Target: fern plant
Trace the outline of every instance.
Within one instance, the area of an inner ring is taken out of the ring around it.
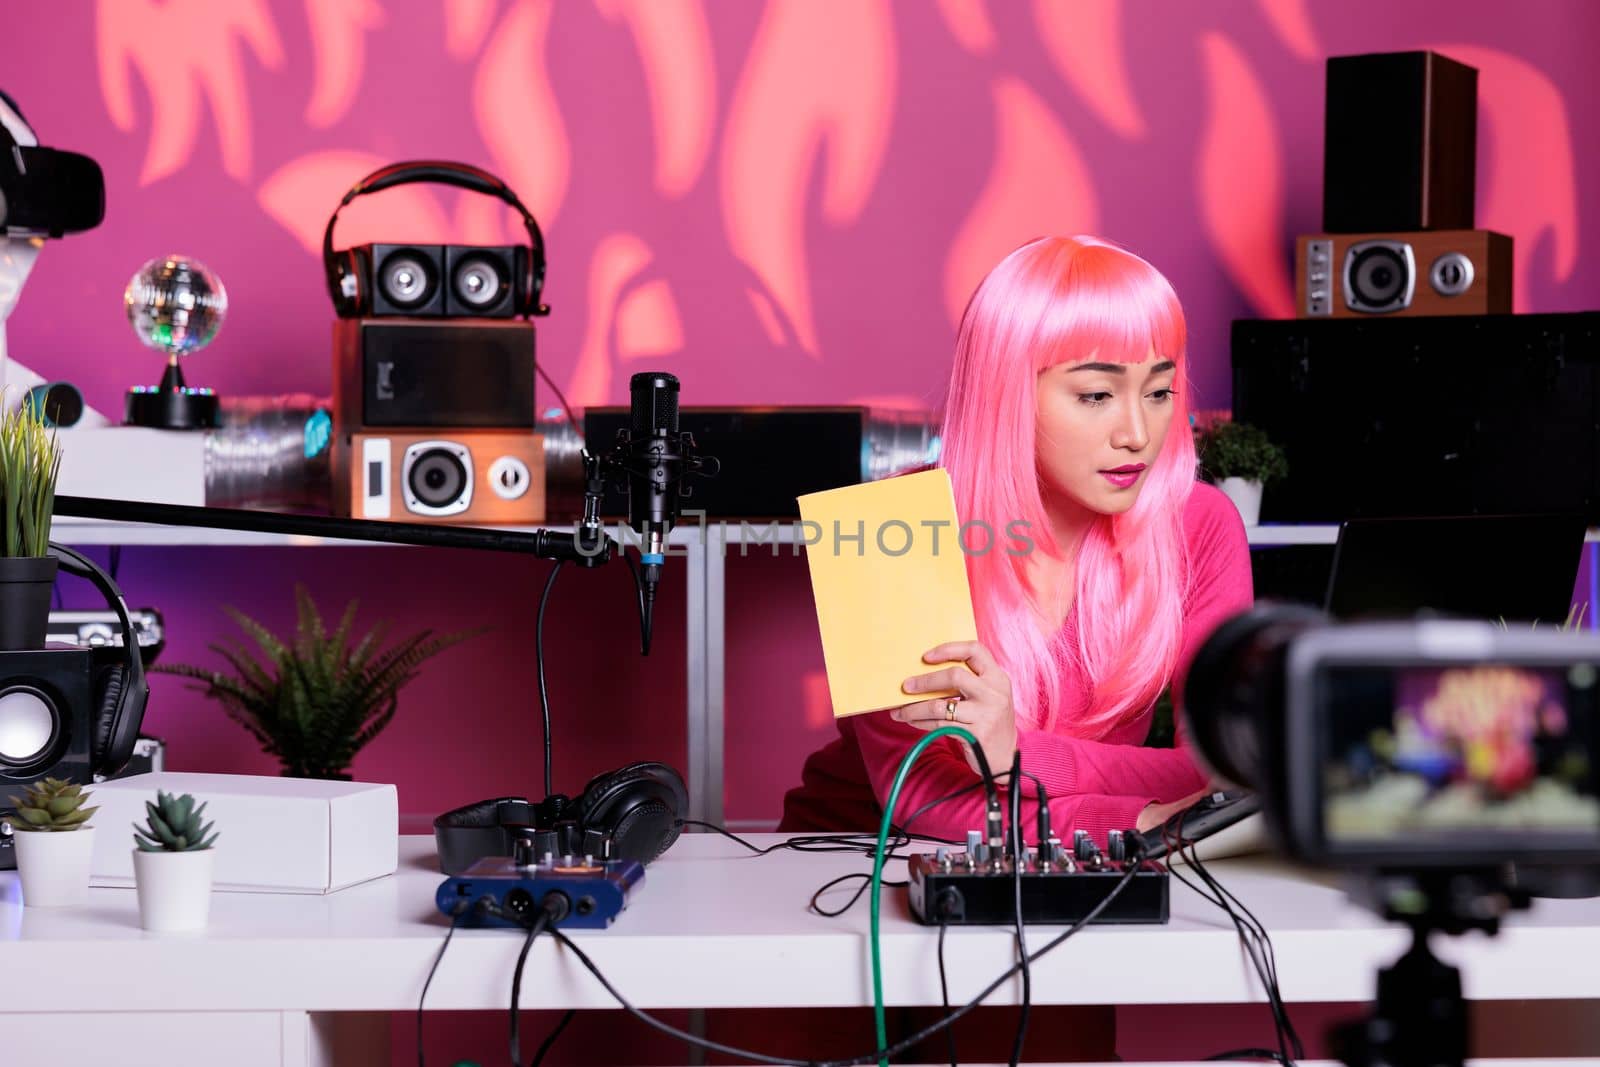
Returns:
[[[349,602],[337,626],[329,633],[307,589],[296,583],[297,625],[293,639],[283,640],[258,621],[229,606],[225,610],[256,645],[255,656],[240,642],[208,646],[231,665],[233,674],[182,664],[154,665],[151,670],[199,680],[205,694],[219,701],[228,715],[282,762],[284,776],[346,780],[355,754],[378,735],[395,716],[399,691],[416,676],[423,661],[482,631],[476,630],[440,635],[426,629],[382,648],[388,624],[381,622],[353,643],[351,634],[358,602]]]
[[[0,412],[0,514],[0,557],[44,557],[47,553],[61,453],[53,427],[49,427],[35,405],[25,403],[13,412]]]
[[[68,832],[87,828],[88,820],[99,808],[82,806],[91,794],[83,792],[81,785],[49,777],[24,790],[23,797],[9,797],[16,813],[8,818],[15,831],[52,832]]]
[[[147,820],[144,827],[134,824],[134,839],[139,850],[147,852],[172,852],[197,851],[211,848],[219,835],[211,832],[212,823],[201,823],[206,803],[195,804],[195,799],[190,793],[177,797],[158,789],[156,802],[146,801]]]

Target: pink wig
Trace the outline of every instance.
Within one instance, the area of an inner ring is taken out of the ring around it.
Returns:
[[[1148,710],[1170,679],[1177,662],[1188,569],[1181,520],[1197,467],[1186,402],[1185,322],[1177,297],[1167,280],[1146,261],[1104,240],[1081,236],[1036,239],[1011,253],[979,284],[962,317],[945,417],[943,466],[950,472],[961,522],[985,521],[994,532],[991,550],[982,554],[984,535],[971,535],[967,561],[980,637],[1012,678],[1019,723],[1095,739]],[[1025,573],[1019,542],[1007,536],[1008,524],[1022,519],[1035,550],[1061,559],[1073,546],[1057,545],[1044,508],[1034,454],[1038,373],[1066,361],[1142,362],[1152,350],[1178,364],[1169,433],[1133,507],[1123,515],[1100,515],[1076,550],[1074,599],[1077,637],[1044,634]],[[1063,668],[1080,663],[1093,684],[1086,711],[1062,687]]]

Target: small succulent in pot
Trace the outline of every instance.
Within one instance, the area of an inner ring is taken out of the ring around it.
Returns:
[[[88,820],[98,808],[82,806],[91,794],[84,793],[81,785],[53,778],[47,778],[24,790],[23,797],[13,796],[9,798],[16,811],[9,819],[15,831],[50,832],[62,832],[86,829]]]
[[[190,793],[177,797],[159,790],[155,802],[146,801],[147,823],[144,827],[134,824],[135,842],[140,850],[146,852],[182,852],[210,849],[219,835],[211,832],[213,823],[201,823],[206,803],[196,804],[195,799]]]

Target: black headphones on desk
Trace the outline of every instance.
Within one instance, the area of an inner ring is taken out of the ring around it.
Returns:
[[[326,225],[322,253],[327,288],[338,317],[361,317],[372,313],[375,273],[383,264],[373,264],[371,244],[335,251],[333,245],[333,231],[340,211],[357,197],[405,184],[420,183],[446,184],[495,197],[519,212],[530,244],[517,259],[517,276],[513,279],[511,313],[517,315],[547,315],[550,309],[540,301],[546,270],[545,247],[541,229],[531,213],[504,181],[477,167],[458,162],[427,160],[391,164],[368,175],[347,190]]]
[[[518,841],[529,841],[534,862],[542,862],[545,856],[653,862],[678,839],[688,791],[679,772],[662,763],[641,761],[593,778],[576,800],[557,793],[536,804],[524,798],[499,798],[481,801],[440,815],[433,822],[441,872],[458,876],[482,858],[513,856]]]

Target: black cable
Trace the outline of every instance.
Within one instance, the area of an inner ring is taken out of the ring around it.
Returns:
[[[520,989],[525,962],[533,943],[539,934],[549,928],[551,916],[549,912],[541,909],[538,915],[528,927],[527,936],[518,958],[514,971],[511,995],[509,1029],[509,1043],[512,1067],[521,1067],[519,1013]]]
[[[824,917],[835,918],[850,910],[870,886],[872,878],[870,872],[854,872],[834,878],[817,889],[808,903],[808,909]],[[852,879],[861,879],[861,884],[847,902],[839,908],[832,910],[825,910],[819,903],[821,896],[836,885]],[[883,880],[880,885],[896,888],[907,887],[910,882]],[[905,859],[896,855],[897,859]]]
[[[1250,930],[1255,947],[1254,960],[1264,985],[1274,1017],[1281,1054],[1286,1059],[1290,1059],[1290,1049],[1284,1045],[1286,1035],[1294,1058],[1304,1058],[1303,1047],[1290,1019],[1279,986],[1274,950],[1265,927],[1240,900],[1220,884],[1201,863],[1193,842],[1189,842],[1185,857],[1196,874],[1212,889],[1221,905],[1235,922],[1236,928],[1242,925]],[[1248,921],[1239,919],[1235,907],[1244,913]]]
[[[580,446],[584,444],[584,428],[582,423],[578,420],[563,393],[546,371],[543,362],[535,361],[536,372],[542,377],[556,396],[567,416],[570,425],[577,436]]]
[[[937,945],[937,955],[941,994],[941,1002],[944,1016],[949,1017],[951,1013],[944,948],[948,925],[941,914],[939,924],[939,931]],[[958,1067],[958,1055],[953,1026],[946,1026],[945,1031],[951,1067]]]
[[[1167,867],[1174,878],[1208,902],[1225,912],[1234,925],[1242,945],[1266,992],[1274,1022],[1276,1040],[1280,1048],[1280,1055],[1287,1060],[1288,1056],[1284,1027],[1285,1018],[1276,994],[1275,978],[1263,958],[1259,941],[1261,932],[1247,925],[1222,896],[1208,892],[1195,884],[1169,863]],[[1175,853],[1182,859],[1189,858],[1183,851],[1184,841],[1180,838],[1169,846],[1168,855]]]
[[[1206,1062],[1240,1060],[1269,1060],[1282,1064],[1286,1067],[1290,1067],[1290,1061],[1286,1061],[1280,1053],[1271,1050],[1259,1048],[1242,1048],[1218,1053],[1205,1058]]]
[[[425,1056],[423,1038],[424,1005],[427,992],[461,919],[470,906],[463,899],[452,914],[451,921],[444,939],[425,980],[419,1000],[417,1012],[417,1051],[419,1067],[425,1067]]]
[[[609,982],[590,958],[556,926],[549,929],[549,934],[576,956],[581,963],[623,1009],[649,1026],[691,1045],[755,1062],[787,1067],[852,1067],[859,1064],[869,1064],[900,1053],[947,1027],[974,1010],[996,990],[1018,972],[1021,964],[1015,964],[995,979],[974,998],[942,1019],[886,1048],[848,1059],[827,1061],[812,1061],[772,1056],[721,1044],[678,1029],[635,1007]],[[1132,865],[1099,903],[1070,927],[1028,958],[1029,963],[1035,962],[1076,934],[1100,916],[1131,883],[1138,868]],[[509,913],[501,912],[502,916],[521,921]]]
[[[549,797],[553,794],[552,775],[552,743],[550,711],[544,664],[544,647],[543,638],[546,609],[555,583],[563,566],[563,561],[557,560],[552,567],[541,596],[536,619],[535,648],[538,686],[543,726],[544,758],[544,796]]]
[[[646,610],[646,605],[644,584],[639,571],[632,558],[626,554],[626,550],[620,550],[619,553],[629,569],[635,588],[639,618],[641,649],[641,655],[648,655],[651,644],[650,614]]]
[[[1283,1035],[1287,1035],[1289,1048],[1280,1049],[1286,1059],[1303,1059],[1305,1054],[1302,1042],[1293,1024],[1282,996],[1276,967],[1275,952],[1266,928],[1247,906],[1228,890],[1209,872],[1201,861],[1193,842],[1189,842],[1188,860],[1192,868],[1222,899],[1229,901],[1242,912],[1255,932],[1264,961],[1268,996],[1280,1028],[1280,1044]]]
[[[568,1010],[541,1044],[529,1067],[540,1067],[547,1053],[564,1030],[576,1015],[576,1010]]]
[[[122,546],[119,544],[112,544],[109,549],[108,566],[109,576],[114,583],[118,576],[122,551]]]
[[[1022,978],[1022,998],[1021,1009],[1011,1057],[1009,1061],[1010,1067],[1017,1067],[1020,1061],[1028,1027],[1031,1005],[1031,971],[1028,963],[1022,907],[1022,872],[1026,856],[1021,825],[1021,801],[1022,789],[1018,784],[1022,774],[1020,748],[1013,753],[1009,790],[1015,918],[1015,938]],[[1043,790],[1042,782],[1038,787]]]
[[[1222,886],[1200,861],[1194,841],[1182,837],[1181,818],[1175,831],[1162,830],[1169,854],[1174,852],[1188,863],[1191,869],[1212,892],[1207,892],[1191,882],[1172,865],[1167,865],[1173,876],[1203,899],[1224,911],[1233,923],[1248,957],[1262,983],[1273,1017],[1279,1051],[1274,1058],[1287,1064],[1304,1057],[1304,1048],[1283,1000],[1276,970],[1275,955],[1267,929],[1242,902]],[[1249,918],[1241,917],[1234,905]]]

